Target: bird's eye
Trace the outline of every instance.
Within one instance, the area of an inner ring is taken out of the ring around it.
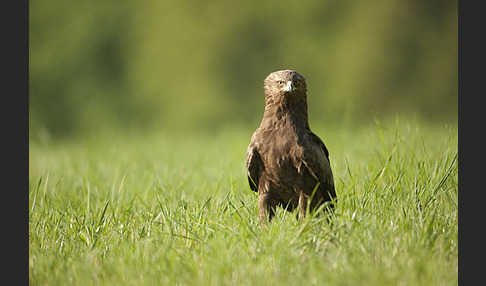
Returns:
[[[279,84],[283,84],[284,82],[280,80],[276,82]]]

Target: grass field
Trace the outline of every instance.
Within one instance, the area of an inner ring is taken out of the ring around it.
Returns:
[[[250,191],[244,167],[245,153],[253,129],[237,128],[212,135],[196,134],[153,134],[149,136],[114,135],[69,142],[30,142],[29,159],[29,275],[30,285],[458,285],[457,126],[440,125],[432,126],[412,121],[401,120],[390,123],[374,123],[362,128],[321,128],[310,125],[328,146],[339,199],[335,213],[329,216],[309,216],[302,223],[292,214],[279,209],[272,223],[261,229],[258,224],[256,194]]]

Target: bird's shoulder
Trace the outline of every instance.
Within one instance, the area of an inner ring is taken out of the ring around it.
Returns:
[[[251,137],[250,142],[247,149],[247,156],[250,156],[252,152],[257,151],[260,144],[261,146],[261,140],[260,128],[257,128],[253,133]]]
[[[256,129],[251,138],[249,146],[249,149],[253,149],[255,148],[261,152],[264,153],[269,150],[266,149],[277,147],[278,143],[287,139],[282,133],[280,129],[276,128],[264,128],[260,127]]]
[[[308,150],[313,150],[319,152],[323,152],[328,160],[329,158],[329,152],[326,146],[320,137],[313,132],[309,130],[305,133],[303,142],[304,141],[306,146]]]

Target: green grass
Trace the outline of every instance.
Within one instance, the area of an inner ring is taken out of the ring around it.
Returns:
[[[308,217],[302,222],[280,209],[272,223],[262,229],[258,225],[256,194],[250,191],[245,174],[244,160],[252,129],[229,130],[213,135],[193,135],[107,136],[75,142],[30,143],[29,176],[29,277],[31,285],[457,285],[457,191],[457,126],[429,126],[424,124],[403,122],[388,124],[376,123],[364,128],[312,128],[325,142],[329,150],[339,199],[335,213],[327,220],[325,216]]]

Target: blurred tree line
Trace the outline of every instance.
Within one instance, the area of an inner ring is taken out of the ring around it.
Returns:
[[[457,121],[458,71],[457,1],[420,0],[398,1],[290,1],[286,3],[279,1],[152,1],[72,1],[49,0],[30,2],[30,97],[30,136],[43,133],[55,138],[77,136],[106,129],[147,131],[167,129],[214,130],[226,124],[246,125],[254,128],[260,120],[263,109],[263,79],[272,71],[288,68],[297,70],[306,77],[309,88],[309,108],[311,124],[340,122],[344,121],[363,122],[397,113],[414,114],[431,121]]]

